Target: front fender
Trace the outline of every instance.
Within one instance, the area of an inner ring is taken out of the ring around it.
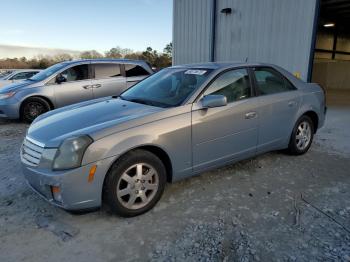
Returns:
[[[122,132],[115,135],[106,137],[97,141],[90,145],[85,153],[82,164],[85,165],[94,162],[94,161],[111,157],[117,157],[124,154],[129,151],[135,148],[147,145],[151,145],[160,147],[162,147],[153,143],[157,140],[156,136],[150,135],[138,135],[130,137],[125,137],[127,132]]]
[[[173,169],[173,178],[175,179],[186,176],[191,171],[192,165],[191,132],[191,112],[187,112],[181,114],[132,128],[103,137],[95,141],[89,146],[84,155],[82,163],[84,165],[100,160],[113,157],[115,159],[133,149],[145,146],[154,146],[163,150],[169,156]]]

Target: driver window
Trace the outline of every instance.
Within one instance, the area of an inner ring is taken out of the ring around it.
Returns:
[[[72,67],[62,72],[60,75],[64,77],[67,80],[64,82],[78,81],[82,80],[89,79],[89,74],[88,65],[86,64],[84,65],[80,65]]]
[[[238,69],[229,71],[228,71],[220,75],[209,87],[205,92],[204,95],[222,95],[226,96],[228,103],[244,99],[251,97],[251,86],[249,77],[248,73],[246,69]]]

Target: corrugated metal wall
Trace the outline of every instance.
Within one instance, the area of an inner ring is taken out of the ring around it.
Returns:
[[[292,72],[300,72],[303,79],[307,80],[314,20],[316,10],[316,0],[217,0],[216,16],[215,51],[215,61],[244,61],[248,58],[249,62],[265,62],[277,64]],[[211,11],[206,9],[212,8],[212,0],[174,0],[174,34],[173,38],[175,55],[174,64],[190,63],[201,61],[210,61],[210,41],[206,39],[206,45],[199,50],[198,39],[202,41],[211,36]],[[232,8],[232,14],[224,14],[220,12],[224,8]],[[206,12],[206,16],[201,12],[204,8]],[[196,37],[186,37],[186,35],[196,35]],[[197,26],[201,27],[202,31],[198,31]]]
[[[210,60],[211,48],[211,42],[212,8],[212,0],[174,0],[173,15],[173,64],[182,64],[200,62],[205,62]]]

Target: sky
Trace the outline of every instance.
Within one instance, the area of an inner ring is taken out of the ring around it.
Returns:
[[[115,46],[119,46],[123,48],[129,48],[135,51],[143,51],[148,45],[160,52],[172,39],[172,0],[13,0],[9,1],[1,1],[0,6],[1,11],[0,34],[0,45],[4,45],[76,50],[81,51],[94,49],[100,52],[104,52]]]

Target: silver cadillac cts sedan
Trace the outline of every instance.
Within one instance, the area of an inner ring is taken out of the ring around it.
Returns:
[[[151,209],[161,197],[166,183],[189,177],[209,169],[215,168],[273,150],[287,149],[289,153],[298,155],[307,152],[311,145],[315,133],[324,123],[326,110],[324,90],[316,84],[303,82],[281,68],[269,64],[226,63],[207,63],[170,67],[150,76],[118,96],[96,99],[54,110],[39,116],[30,127],[21,149],[21,158],[24,174],[30,186],[40,195],[53,204],[68,210],[81,210],[99,207],[104,202],[116,213],[122,216],[133,216],[141,214]]]

